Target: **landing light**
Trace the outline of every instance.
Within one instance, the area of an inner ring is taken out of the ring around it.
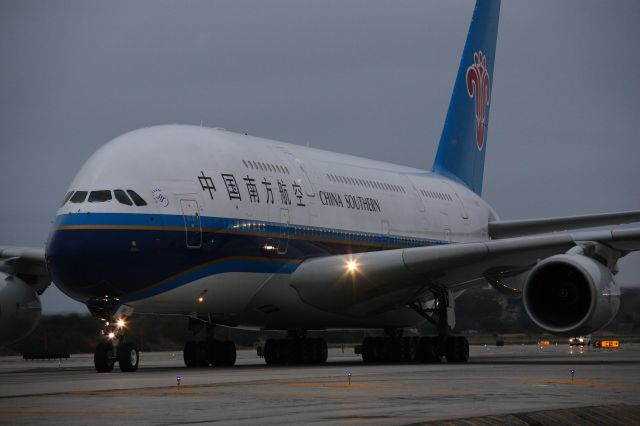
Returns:
[[[115,338],[115,334],[114,332],[110,332],[109,334],[108,332],[108,337],[109,339],[113,339]]]
[[[125,327],[126,323],[125,319],[121,318],[117,320],[117,327],[121,329]]]
[[[357,260],[353,259],[351,259],[346,262],[346,267],[348,272],[353,273],[357,272],[358,268],[358,264]]]

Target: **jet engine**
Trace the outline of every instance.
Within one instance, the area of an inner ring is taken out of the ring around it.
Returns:
[[[0,347],[10,344],[27,336],[34,330],[38,323],[41,315],[41,304],[38,296],[35,290],[21,279],[15,276],[0,272]]]
[[[620,291],[609,269],[594,259],[578,254],[563,254],[550,257],[537,264],[528,275],[523,288],[523,301],[526,312],[535,324],[547,332],[558,335],[585,335],[600,329],[608,324],[617,313],[620,303]]]

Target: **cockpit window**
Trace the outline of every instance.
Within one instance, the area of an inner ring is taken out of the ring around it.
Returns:
[[[69,191],[65,196],[61,204],[61,206],[67,203],[71,197],[73,195],[74,191]]]
[[[112,195],[110,190],[100,190],[96,191],[91,191],[89,195],[88,200],[90,202],[104,202],[109,201],[112,199]]]
[[[80,203],[84,202],[87,196],[88,192],[86,191],[76,191],[70,199],[71,203]]]
[[[147,205],[146,201],[135,192],[135,191],[128,189],[127,192],[137,207],[138,206],[143,206]]]
[[[116,189],[115,191],[114,189],[114,195],[117,201],[121,203],[129,206],[133,205],[133,204],[130,198],[126,195],[125,191],[120,189]]]

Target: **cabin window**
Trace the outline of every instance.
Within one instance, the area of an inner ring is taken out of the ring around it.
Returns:
[[[110,190],[99,190],[97,191],[91,191],[88,198],[88,202],[104,202],[109,201],[112,199],[112,195]]]
[[[125,191],[121,189],[117,189],[115,190],[114,191],[114,195],[117,201],[121,203],[130,206],[134,205],[130,198],[126,195]]]
[[[135,191],[129,189],[128,188],[127,193],[131,198],[137,207],[138,206],[143,206],[147,205],[146,201],[135,192]]]
[[[244,160],[242,160],[242,162],[245,168],[248,168],[247,162]]]
[[[61,206],[67,203],[71,197],[73,195],[74,191],[69,191],[65,196],[61,204]]]
[[[70,199],[71,203],[80,203],[84,202],[87,196],[88,192],[86,191],[76,191]]]

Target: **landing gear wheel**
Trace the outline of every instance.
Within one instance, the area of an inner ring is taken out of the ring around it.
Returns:
[[[218,366],[223,365],[222,347],[222,343],[218,340],[214,339],[210,339],[205,343],[207,352],[207,358],[211,366],[215,367]]]
[[[469,357],[469,347],[468,340],[463,336],[448,336],[446,342],[445,351],[445,355],[448,362],[466,362]]]
[[[458,336],[458,337],[460,341],[459,346],[459,355],[458,362],[467,362],[469,358],[469,344],[467,338],[463,336]]]
[[[139,353],[134,343],[128,342],[124,342],[119,345],[118,350],[118,359],[120,370],[123,372],[133,372],[137,370],[139,362]]]
[[[317,350],[317,352],[313,355],[317,355],[317,357],[314,357],[314,362],[317,363],[322,364],[326,363],[328,356],[328,350],[326,342],[324,339],[317,339],[316,344],[314,345]]]
[[[186,341],[183,352],[184,361],[186,366],[192,368],[198,366],[198,353],[197,355],[198,349],[198,343],[194,341]]]
[[[221,360],[220,365],[225,366],[234,366],[236,359],[236,349],[235,345],[233,341],[227,340],[218,345],[218,348],[221,349]]]
[[[375,350],[374,345],[373,338],[367,337],[363,340],[362,347],[362,356],[363,362],[367,363],[371,363],[375,361]]]
[[[279,354],[278,341],[274,339],[268,339],[265,344],[264,351],[264,358],[267,365],[273,365],[279,363]]]
[[[210,365],[210,363],[207,354],[207,343],[203,341],[201,342],[197,342],[196,358],[197,366],[202,367],[206,367]]]
[[[103,341],[97,344],[94,354],[94,365],[98,373],[99,372],[110,372],[113,370],[115,361],[114,357],[113,346],[111,342],[107,341]]]

